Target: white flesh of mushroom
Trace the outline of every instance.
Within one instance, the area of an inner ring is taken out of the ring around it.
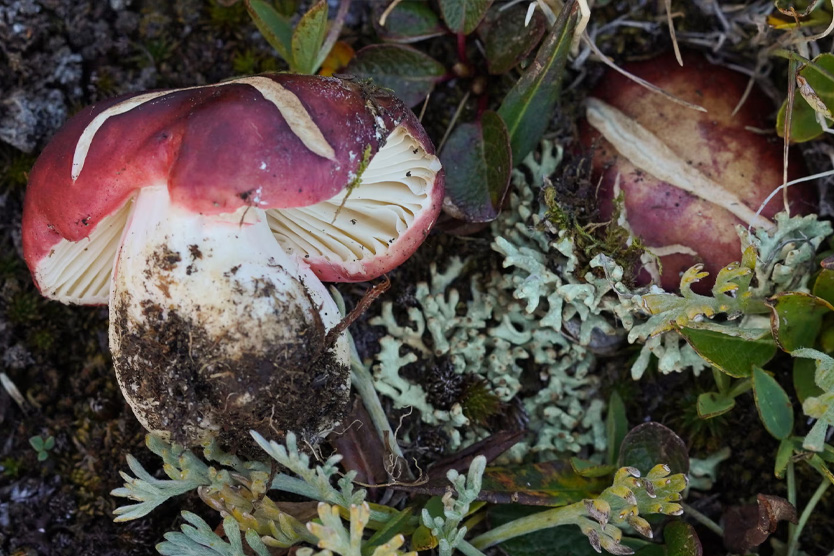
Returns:
[[[231,362],[257,354],[265,354],[277,346],[298,344],[299,323],[287,322],[300,317],[309,319],[308,325],[330,329],[340,321],[340,313],[324,286],[306,265],[284,251],[274,239],[261,209],[243,208],[233,213],[211,216],[202,216],[173,205],[164,186],[143,188],[134,202],[122,239],[110,289],[110,344],[115,362],[127,360],[128,366],[143,368],[143,353],[124,353],[130,336],[159,326],[148,314],[148,306],[155,306],[168,316],[174,312],[187,317],[195,335],[199,334],[222,347],[223,355]],[[159,414],[158,401],[135,395],[137,385],[124,380],[124,372],[116,370],[123,392],[143,425],[150,430],[157,428],[146,417]],[[336,359],[346,365],[349,357],[346,339],[342,335],[334,347]],[[231,407],[242,406],[250,401],[245,390],[226,401]],[[198,425],[202,431],[214,430],[216,423],[204,422]],[[163,377],[167,370],[159,369]]]

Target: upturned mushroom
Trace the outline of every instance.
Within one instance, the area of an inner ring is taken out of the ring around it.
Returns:
[[[615,198],[624,193],[625,222],[662,263],[662,274],[653,263],[644,267],[666,290],[678,289],[682,272],[700,262],[713,280],[719,269],[740,258],[740,242],[734,226],[741,225],[768,229],[774,226],[772,219],[784,206],[781,196],[757,212],[764,199],[782,182],[782,143],[762,132],[773,125],[766,120],[773,109],[765,95],[756,87],[741,105],[749,77],[724,67],[711,64],[700,54],[684,53],[682,68],[672,53],[623,66],[626,70],[684,100],[702,106],[707,111],[699,112],[649,92],[639,84],[617,72],[607,71],[588,99],[586,117],[580,127],[582,143],[593,150],[594,183],[599,183],[598,195],[602,219],[611,218]],[[809,213],[815,206],[813,187],[802,183],[787,190],[793,213]],[[793,177],[803,174],[803,161],[793,153],[788,166]]]
[[[340,314],[321,281],[356,281],[373,279],[404,261],[422,242],[437,217],[443,197],[443,175],[431,142],[413,114],[400,101],[383,91],[336,78],[279,74],[243,78],[208,86],[124,96],[83,109],[58,132],[39,158],[30,175],[23,216],[23,252],[38,287],[45,296],[69,304],[110,304],[110,344],[119,385],[141,423],[149,430],[190,446],[214,437],[233,445],[244,430],[253,429],[275,436],[291,430],[310,438],[332,427],[344,413],[349,391],[348,347],[344,336],[326,340],[327,332],[340,322]]]

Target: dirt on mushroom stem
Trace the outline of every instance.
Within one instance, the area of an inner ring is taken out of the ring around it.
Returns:
[[[140,399],[158,401],[157,411],[146,413],[151,429],[170,431],[172,441],[191,446],[199,441],[195,432],[203,422],[211,422],[217,429],[217,438],[224,448],[246,456],[255,457],[262,453],[247,433],[253,429],[270,438],[282,438],[287,430],[292,430],[304,437],[313,437],[317,431],[310,424],[337,421],[345,415],[344,388],[350,369],[338,360],[332,349],[323,349],[324,329],[320,322],[300,329],[296,345],[271,345],[265,353],[241,353],[240,359],[231,362],[222,350],[222,339],[211,338],[192,319],[172,310],[165,311],[152,300],[142,300],[141,304],[146,319],[140,326],[130,326],[126,301],[115,307],[111,318],[116,319],[118,328],[131,331],[122,339],[123,348],[114,360],[114,366],[123,369],[120,379]],[[284,315],[296,322],[304,322],[304,315]],[[251,400],[242,405],[228,403],[231,398]],[[245,322],[233,334],[248,334]],[[163,369],[167,372],[149,372],[150,369]]]

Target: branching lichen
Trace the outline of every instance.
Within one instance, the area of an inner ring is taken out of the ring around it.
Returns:
[[[531,155],[525,162],[526,172],[515,171],[508,205],[492,226],[493,250],[503,256],[504,270],[466,276],[470,295],[464,303],[453,281],[460,277],[466,262],[454,257],[442,271],[432,264],[430,282],[418,283],[415,294],[419,306],[407,309],[408,324],[397,323],[390,301],[370,323],[385,326],[389,334],[381,339],[375,374],[377,390],[394,401],[395,407],[415,407],[427,424],[442,425],[451,437],[450,451],[479,437],[458,403],[445,411],[430,405],[424,388],[399,374],[404,366],[417,360],[449,359],[456,373],[478,376],[503,403],[519,398],[530,419],[529,428],[536,434],[532,440],[515,445],[509,456],[518,460],[531,451],[539,458],[549,458],[563,452],[578,452],[586,447],[603,450],[605,442],[602,421],[603,402],[596,398],[597,379],[591,374],[595,359],[591,347],[612,341],[618,298],[609,292],[623,272],[614,271],[613,281],[590,274],[587,281],[573,275],[579,263],[567,233],[550,227],[538,199],[540,187],[559,164],[560,152],[546,144],[538,162]],[[631,318],[627,311],[622,318]]]

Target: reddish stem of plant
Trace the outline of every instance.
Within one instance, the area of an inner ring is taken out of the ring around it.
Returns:
[[[464,64],[468,66],[469,64],[468,58],[466,52],[466,35],[460,32],[457,36],[457,50],[459,61]]]

